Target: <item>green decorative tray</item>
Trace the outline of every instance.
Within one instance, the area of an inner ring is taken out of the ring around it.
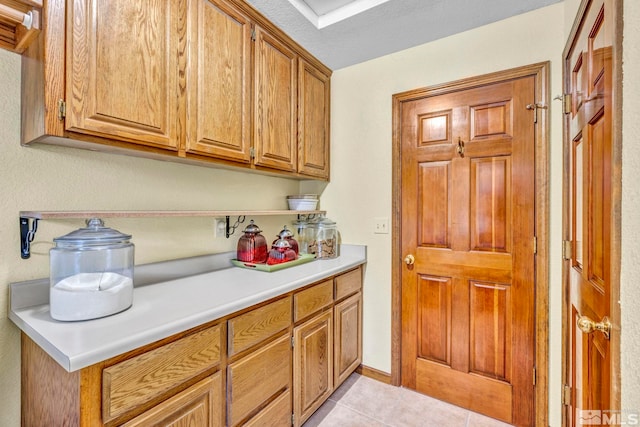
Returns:
[[[296,260],[289,261],[284,263],[269,265],[265,263],[254,263],[239,261],[236,259],[231,260],[232,264],[238,267],[262,271],[267,272],[272,272],[306,263],[315,260],[315,254],[300,254]]]

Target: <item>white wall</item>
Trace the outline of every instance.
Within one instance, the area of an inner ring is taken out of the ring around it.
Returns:
[[[66,148],[41,146],[26,148],[20,146],[20,56],[0,49],[0,243],[0,365],[0,427],[20,426],[20,348],[19,331],[7,317],[8,283],[48,276],[48,253],[52,239],[84,225],[82,220],[44,221],[40,222],[31,260],[21,260],[19,254],[18,211],[23,210],[123,210],[184,209],[188,210],[237,209],[286,209],[286,194],[298,194],[299,182],[295,180],[127,157]],[[136,264],[236,249],[238,234],[229,239],[213,237],[213,221],[209,219],[172,218],[168,219],[105,219],[106,225],[134,235]],[[290,217],[255,217],[267,237],[274,237],[284,223],[293,221]]]
[[[373,217],[391,217],[392,199],[392,95],[399,92],[544,61],[551,61],[550,97],[561,93],[561,58],[564,45],[564,5],[560,3],[483,27],[337,71],[332,76],[332,178],[322,197],[323,207],[329,210],[341,229],[343,241],[368,244],[368,260],[364,288],[364,364],[390,373],[391,359],[391,235],[373,234]],[[550,110],[551,126],[550,153],[551,240],[550,257],[550,425],[560,425],[559,393],[561,380],[561,263],[560,240],[552,237],[561,235],[562,179],[562,116],[559,102],[552,101]]]

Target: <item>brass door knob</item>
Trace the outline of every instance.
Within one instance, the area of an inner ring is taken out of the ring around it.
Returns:
[[[408,265],[413,265],[415,262],[415,258],[411,253],[404,258],[404,262]]]
[[[607,316],[603,317],[602,322],[596,322],[591,319],[587,316],[582,316],[578,319],[577,324],[578,328],[583,332],[588,334],[592,333],[597,330],[603,333],[606,339],[609,339],[610,335],[611,328],[611,324]]]

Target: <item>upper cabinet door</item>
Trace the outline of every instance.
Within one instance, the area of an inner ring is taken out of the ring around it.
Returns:
[[[66,129],[71,131],[109,137],[114,139],[173,149],[178,147],[179,120],[184,120],[184,82],[179,80],[184,74],[184,56],[186,45],[185,6],[182,1],[76,0],[70,3],[67,52]]]
[[[298,112],[298,172],[304,175],[324,179],[329,179],[329,123],[330,77],[320,71],[305,61],[300,60],[298,81],[299,87]]]
[[[234,7],[222,0],[190,0],[190,29],[189,84],[187,93],[188,103],[188,134],[186,140],[186,150],[193,153],[211,156],[246,163],[250,163],[251,41],[251,25],[248,18]]]
[[[255,164],[261,166],[287,171],[297,171],[297,134],[296,113],[297,97],[297,56],[294,51],[262,29],[256,26],[255,31],[256,42],[255,49],[255,83],[254,128]]]

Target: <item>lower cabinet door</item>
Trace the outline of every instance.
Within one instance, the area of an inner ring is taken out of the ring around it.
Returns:
[[[123,425],[127,427],[138,427],[149,426],[180,427],[198,426],[207,427],[220,427],[224,425],[224,407],[222,401],[222,388],[221,373],[219,372],[201,381],[161,403]]]
[[[292,423],[292,410],[291,393],[289,389],[283,393],[255,416],[251,418],[248,422],[244,424],[244,427],[290,427]]]
[[[228,425],[232,427],[244,423],[247,419],[255,416],[282,393],[291,387],[291,336],[287,334],[245,356],[227,367],[227,415]]]
[[[334,309],[335,315],[335,348],[334,371],[334,387],[338,387],[362,362],[362,292],[358,293],[335,305]]]
[[[333,391],[333,312],[329,310],[294,328],[294,426],[299,426],[315,412],[330,395]]]

